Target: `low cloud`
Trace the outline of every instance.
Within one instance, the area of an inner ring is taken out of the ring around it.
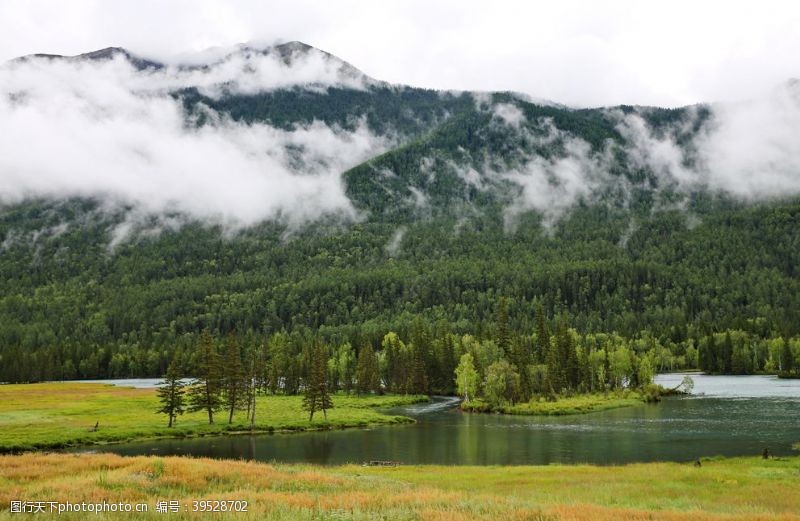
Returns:
[[[105,61],[81,61],[32,59],[0,67],[0,203],[14,203],[29,197],[61,198],[77,196],[97,197],[135,207],[137,212],[155,214],[175,212],[236,226],[245,226],[274,217],[291,224],[302,224],[329,214],[354,219],[357,213],[345,194],[341,172],[390,147],[389,139],[372,134],[363,122],[350,131],[316,122],[284,130],[265,124],[240,124],[207,109],[208,123],[199,127],[189,121],[180,101],[169,95],[171,90],[193,86],[218,94],[224,89],[246,92],[296,85],[320,86],[339,77],[325,74],[344,62],[325,65],[324,56],[300,57],[289,65],[271,56],[243,56],[224,59],[219,66],[186,72],[172,67],[158,71],[139,71],[121,56]]]
[[[709,186],[718,190],[723,190],[741,198],[754,199],[791,195],[800,192],[800,83],[790,82],[772,91],[770,96],[745,102],[717,105],[713,107],[713,114],[708,130],[698,137],[696,144],[700,154],[700,169]]]
[[[689,109],[685,119],[658,133],[654,132],[639,114],[617,115],[619,122],[616,129],[628,140],[627,154],[634,167],[647,169],[656,175],[661,185],[670,184],[685,192],[706,188],[748,201],[790,196],[800,193],[800,141],[797,136],[800,131],[800,85],[796,82],[789,82],[775,89],[767,96],[743,102],[714,104],[709,107],[710,115],[706,121],[699,125],[697,110]],[[678,135],[687,136],[694,125],[700,130],[679,144]]]
[[[389,257],[396,257],[400,253],[401,249],[402,241],[404,237],[407,230],[406,226],[401,226],[396,229],[387,243],[384,248],[386,253]]]

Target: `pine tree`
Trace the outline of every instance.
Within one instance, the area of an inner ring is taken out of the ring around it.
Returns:
[[[563,381],[569,389],[574,389],[578,386],[580,377],[579,368],[579,363],[576,350],[570,330],[569,330],[566,316],[564,314],[559,321],[556,343],[558,347],[558,353],[561,369],[561,377]]]
[[[386,356],[386,384],[389,391],[394,392],[406,392],[409,378],[409,373],[410,359],[407,346],[393,331],[384,336],[382,345]]]
[[[321,410],[327,421],[327,410],[333,408],[333,403],[329,392],[328,385],[327,362],[328,360],[326,347],[319,341],[310,351],[309,370],[309,374],[305,388],[305,395],[303,401],[303,408],[310,412],[309,421],[313,421],[313,416],[316,411]]]
[[[557,335],[555,342],[551,341],[548,342],[547,349],[545,356],[545,362],[547,366],[547,372],[548,384],[551,394],[556,394],[561,392],[566,386],[565,369],[563,363],[563,359],[560,347],[561,347],[560,335]]]
[[[173,358],[162,381],[159,384],[157,395],[162,406],[157,412],[167,414],[169,419],[168,427],[172,427],[178,415],[184,414],[184,406],[185,384],[182,382],[177,358]]]
[[[223,389],[225,405],[229,413],[229,424],[231,423],[236,410],[240,409],[246,404],[247,396],[247,387],[246,382],[247,376],[243,366],[239,346],[235,332],[230,332],[227,341],[223,372]]]
[[[365,394],[371,392],[379,392],[380,388],[380,377],[377,359],[371,345],[367,344],[359,351],[356,370],[356,389],[358,394]]]
[[[427,394],[429,389],[429,382],[427,370],[429,363],[431,348],[430,335],[426,324],[422,317],[417,316],[412,323],[411,329],[410,362],[410,370],[406,388],[408,393],[415,394]]]
[[[536,352],[534,355],[534,362],[539,363],[546,362],[548,354],[550,350],[550,335],[542,306],[539,304],[537,308],[537,333]]]
[[[199,358],[197,362],[196,377],[189,390],[188,396],[190,406],[189,410],[193,412],[206,410],[210,424],[214,424],[213,413],[221,408],[222,404],[221,392],[222,388],[221,360],[216,350],[212,336],[208,330],[204,330],[201,336],[199,347]]]
[[[792,373],[794,369],[794,356],[789,343],[788,338],[784,337],[780,353],[780,367],[781,373],[788,374]]]
[[[263,391],[266,387],[266,349],[263,345],[258,349],[254,349],[251,353],[249,358],[248,379],[248,415],[251,431],[255,425],[257,398],[259,391]]]
[[[526,339],[518,338],[512,344],[511,352],[509,354],[509,359],[512,364],[517,367],[520,378],[519,391],[520,399],[524,401],[528,401],[533,393],[530,375],[528,368],[531,364],[531,352]]]
[[[511,337],[509,327],[508,300],[503,297],[498,301],[497,318],[497,326],[496,338],[497,344],[504,356],[508,356],[511,348]]]
[[[721,356],[718,360],[718,369],[720,373],[726,374],[730,374],[732,371],[733,345],[731,336],[729,331],[727,331],[723,342],[721,345]]]

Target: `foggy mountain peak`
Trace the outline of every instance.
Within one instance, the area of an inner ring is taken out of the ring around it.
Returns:
[[[154,69],[160,69],[164,67],[164,64],[157,61],[137,56],[126,49],[121,47],[109,47],[72,56],[59,55],[55,54],[39,53],[23,56],[11,61],[21,63],[37,59],[78,62],[85,61],[94,61],[99,62],[113,60],[118,58],[122,58],[128,62],[135,68],[139,70]]]
[[[662,188],[673,201],[700,188],[726,192],[748,200],[800,192],[800,150],[794,137],[800,127],[800,107],[784,95],[759,103],[680,109],[622,106],[609,109],[574,109],[513,93],[437,91],[390,85],[370,78],[344,60],[300,41],[275,44],[247,43],[156,60],[116,46],[72,56],[38,54],[19,58],[0,70],[0,206],[38,197],[54,200],[75,197],[104,198],[152,215],[179,213],[193,218],[246,226],[274,218],[302,225],[333,214],[353,220],[391,215],[414,219],[433,214],[501,208],[511,220],[524,212],[539,212],[551,223],[579,204],[608,204],[625,208],[643,203],[657,205]]]

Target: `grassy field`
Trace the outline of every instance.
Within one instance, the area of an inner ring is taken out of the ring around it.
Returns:
[[[634,391],[627,391],[623,393],[595,394],[583,394],[570,397],[560,397],[554,401],[550,401],[533,399],[529,402],[502,406],[494,409],[481,399],[475,399],[467,403],[462,403],[461,408],[466,411],[473,412],[498,412],[503,414],[552,416],[580,414],[644,404],[644,399],[642,395]]]
[[[216,519],[317,520],[321,519],[390,520],[418,519],[427,520],[610,520],[800,520],[800,458],[770,459],[745,458],[704,460],[702,467],[675,463],[638,464],[612,467],[582,466],[457,467],[419,466],[388,468],[350,466],[319,467],[172,457],[124,457],[102,454],[32,454],[0,456],[0,520],[18,519],[21,515],[8,513],[11,500],[75,502],[146,502],[148,514],[61,514],[57,519],[199,519],[203,514],[192,513],[193,500],[247,500],[248,513],[204,515]],[[154,512],[158,500],[179,500],[182,511],[173,515]]]
[[[211,426],[203,413],[191,413],[179,417],[176,426],[167,429],[167,417],[156,413],[158,406],[155,389],[139,389],[92,383],[47,383],[43,384],[0,385],[0,452],[63,447],[71,445],[104,443],[156,437],[177,437],[227,433],[250,429],[244,413],[236,415],[232,424],[228,424],[227,414],[220,413]],[[328,420],[324,421],[320,413],[311,424],[307,413],[301,409],[301,396],[270,396],[257,398],[256,430],[269,432],[354,427],[380,424],[407,423],[413,421],[409,418],[384,414],[375,409],[428,400],[420,396],[379,396],[361,397],[337,395],[333,399],[335,408],[328,412]],[[99,422],[97,432],[92,428]]]

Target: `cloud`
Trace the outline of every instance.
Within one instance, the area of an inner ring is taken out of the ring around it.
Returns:
[[[198,127],[188,120],[181,103],[168,94],[170,90],[194,85],[210,91],[224,87],[244,92],[307,84],[320,85],[338,78],[319,58],[299,59],[297,68],[263,57],[227,59],[219,65],[198,71],[180,71],[173,67],[160,71],[137,71],[124,58],[95,62],[36,60],[12,63],[0,68],[0,202],[13,203],[28,197],[61,198],[75,196],[96,196],[133,206],[142,213],[178,212],[235,226],[252,224],[272,217],[297,225],[331,214],[353,219],[357,215],[343,188],[341,172],[390,147],[389,139],[372,134],[363,121],[352,132],[318,122],[283,130],[264,124],[241,124],[209,111],[210,123]]]
[[[689,108],[685,119],[658,133],[649,127],[641,115],[635,113],[626,115],[616,112],[610,114],[618,120],[617,129],[627,141],[626,153],[633,168],[644,168],[656,175],[661,186],[671,185],[684,192],[706,188],[745,200],[759,200],[800,194],[800,141],[797,137],[800,130],[800,85],[796,82],[787,82],[766,95],[744,102],[720,103],[709,106],[710,114],[709,119],[698,126],[698,111]],[[680,143],[677,136],[689,136]],[[689,129],[699,126],[699,131],[693,133]]]
[[[76,53],[117,44],[148,55],[169,56],[178,51],[202,49],[256,39],[299,39],[348,59],[374,77],[397,83],[440,89],[520,91],[577,106],[607,106],[621,103],[677,106],[691,103],[748,98],[798,73],[797,61],[790,59],[800,47],[800,5],[782,0],[739,2],[677,0],[667,3],[620,0],[612,2],[563,1],[546,3],[505,0],[490,3],[444,0],[434,3],[422,0],[375,2],[344,0],[329,3],[307,0],[280,3],[249,0],[117,0],[112,3],[89,0],[5,0],[0,3],[0,60],[35,52]]]
[[[501,120],[510,126],[517,128],[525,121],[525,116],[522,110],[514,104],[508,103],[499,103],[493,106],[493,115]]]
[[[746,102],[715,105],[709,129],[700,135],[696,141],[700,156],[702,174],[710,187],[744,198],[753,199],[790,195],[800,192],[800,100],[800,85],[795,82],[789,82],[776,89],[768,96]]]
[[[549,227],[571,209],[580,199],[591,197],[601,186],[613,182],[608,173],[610,162],[609,150],[594,152],[588,143],[556,128],[550,119],[542,119],[537,123],[545,130],[544,134],[529,134],[529,138],[540,146],[553,146],[558,143],[561,149],[561,153],[548,157],[533,154],[519,167],[512,168],[493,174],[513,183],[520,188],[519,194],[506,210],[506,226],[512,228],[519,214],[532,209],[538,211],[543,215],[545,227]]]
[[[406,226],[401,226],[396,229],[387,243],[384,248],[386,253],[389,257],[396,257],[400,253],[402,241],[404,237],[407,230]]]

